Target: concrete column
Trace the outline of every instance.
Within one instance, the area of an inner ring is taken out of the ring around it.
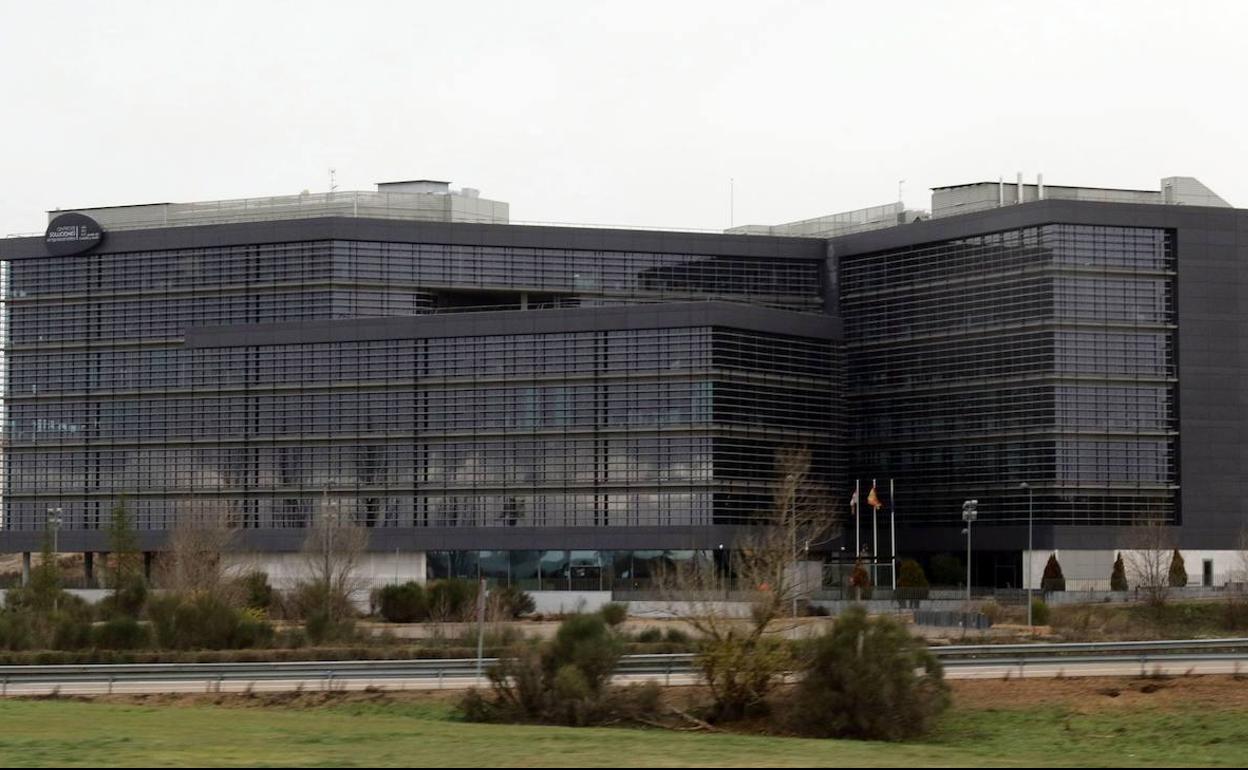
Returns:
[[[24,552],[22,555],[22,568],[21,585],[25,587],[29,586],[31,578],[31,552]]]
[[[84,575],[87,588],[93,588],[95,584],[94,552],[84,552]]]

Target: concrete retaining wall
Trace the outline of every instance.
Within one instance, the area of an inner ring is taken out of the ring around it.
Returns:
[[[641,601],[632,601],[627,603],[629,617],[655,619],[682,617],[694,615],[717,615],[727,617],[749,617],[751,604],[746,602],[720,601],[690,602]]]
[[[551,591],[532,591],[527,593],[533,598],[537,613],[546,615],[551,614],[570,614],[580,612],[594,612],[612,601],[611,591],[585,592]]]

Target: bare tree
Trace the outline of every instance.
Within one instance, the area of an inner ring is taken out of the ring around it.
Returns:
[[[1248,523],[1245,523],[1241,528],[1238,540],[1235,562],[1232,567],[1230,578],[1235,592],[1242,594],[1248,594]]]
[[[835,531],[835,507],[811,466],[811,452],[805,448],[783,448],[777,452],[775,490],[772,507],[751,532],[733,543],[733,567],[740,595],[744,595],[749,613],[731,614],[723,600],[729,596],[730,578],[724,571],[705,564],[686,565],[659,576],[659,587],[671,614],[682,619],[704,638],[698,664],[715,701],[715,716],[724,719],[740,718],[761,704],[793,663],[778,636],[792,627],[783,619],[797,616],[798,602],[814,588],[801,567],[813,548],[826,542]]]
[[[1124,539],[1126,549],[1123,554],[1128,574],[1132,583],[1144,594],[1149,604],[1155,606],[1165,605],[1169,594],[1169,573],[1175,540],[1173,528],[1160,520],[1146,520],[1131,528]]]
[[[1248,522],[1241,527],[1237,542],[1235,555],[1228,574],[1225,597],[1226,605],[1224,617],[1229,629],[1238,629],[1248,625]]]
[[[236,545],[238,532],[227,509],[226,508],[194,509],[179,512],[176,525],[170,536],[168,550],[161,561],[162,584],[173,592],[183,594],[213,594],[233,603],[241,597],[234,595],[239,589],[235,581],[237,569],[229,564],[228,555]]]
[[[323,610],[328,621],[336,623],[353,615],[353,598],[365,590],[368,585],[358,572],[369,542],[368,531],[337,507],[326,502],[322,504],[302,548],[304,568],[308,583],[322,604],[320,608],[305,608]]]
[[[133,517],[124,496],[117,500],[111,511],[108,536],[109,546],[109,554],[105,571],[109,585],[115,592],[134,580],[143,578],[143,558],[139,548]]]
[[[838,532],[836,511],[840,509],[834,505],[832,495],[812,466],[813,457],[809,448],[780,448],[776,453],[775,468],[777,483],[773,504],[772,521],[766,523],[768,530],[788,541],[767,543],[765,537],[763,545],[768,547],[768,558],[782,562],[785,575],[782,588],[793,616],[797,616],[798,600],[807,597],[821,586],[823,566],[819,565],[812,569],[802,569],[803,565],[811,565],[811,555],[819,546],[826,545]],[[747,545],[743,550],[751,554],[759,549]]]
[[[818,587],[818,579],[802,568],[817,547],[825,544],[836,532],[836,509],[828,492],[811,468],[811,451],[806,448],[780,448],[776,455],[776,478],[771,509],[760,517],[751,531],[735,540],[731,552],[735,581],[726,574],[727,564],[717,570],[709,563],[696,563],[670,568],[658,576],[658,586],[666,603],[679,606],[680,614],[700,631],[710,634],[713,629],[697,627],[726,621],[721,605],[733,581],[751,604],[753,623],[765,625],[787,616],[796,616],[799,603]],[[737,625],[737,619],[726,618],[731,625]]]

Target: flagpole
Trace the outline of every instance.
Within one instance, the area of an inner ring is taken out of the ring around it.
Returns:
[[[856,564],[861,555],[861,501],[860,492],[861,480],[856,478],[855,487],[855,564]]]
[[[895,497],[894,480],[890,477],[890,491],[889,495],[890,503],[890,524],[892,575],[892,587],[894,592],[896,592],[897,586],[897,559],[896,540],[895,517]]]
[[[876,503],[872,505],[873,518],[872,527],[872,585],[878,585],[878,567],[879,559],[878,536],[878,498]],[[873,478],[872,483],[872,490],[875,491],[877,484],[877,480]]]

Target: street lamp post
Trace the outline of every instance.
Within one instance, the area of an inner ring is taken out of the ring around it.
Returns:
[[[52,551],[51,556],[53,560],[54,569],[59,569],[57,565],[57,561],[59,557],[59,530],[62,526],[63,520],[62,516],[63,510],[61,507],[51,507],[47,509],[47,525],[51,529],[53,538]],[[59,611],[59,599],[54,598],[54,612]]]
[[[478,587],[478,614],[477,621],[478,629],[476,675],[476,683],[479,687],[483,671],[483,659],[484,625],[487,596],[487,582],[485,576],[480,576]]]
[[[1032,561],[1034,557],[1033,544],[1033,534],[1034,490],[1028,482],[1023,482],[1019,484],[1019,489],[1025,489],[1028,493],[1028,550],[1025,580],[1027,587],[1026,595],[1028,624],[1029,628],[1033,627],[1032,586]]]
[[[730,573],[729,566],[726,560],[724,549],[724,544],[718,544],[718,550],[720,555],[718,569],[719,575],[724,587],[724,601],[728,603],[730,595]]]
[[[972,523],[977,519],[977,500],[966,500],[963,505],[963,519],[966,523],[965,533],[967,537],[967,584],[966,591],[968,607],[971,601],[972,557],[971,530]]]
[[[794,574],[789,578],[796,582],[798,573],[800,574],[798,555],[796,550],[797,538],[795,499],[796,490],[795,483],[796,474],[790,472],[786,477],[786,485],[788,496],[788,507],[789,519],[787,523],[790,528],[791,542],[790,556]],[[798,588],[795,584],[792,597],[792,615],[795,619],[798,614]]]
[[[59,554],[59,531],[63,522],[62,515],[63,509],[59,507],[47,508],[47,523],[53,534],[53,542],[52,551],[54,558]]]

